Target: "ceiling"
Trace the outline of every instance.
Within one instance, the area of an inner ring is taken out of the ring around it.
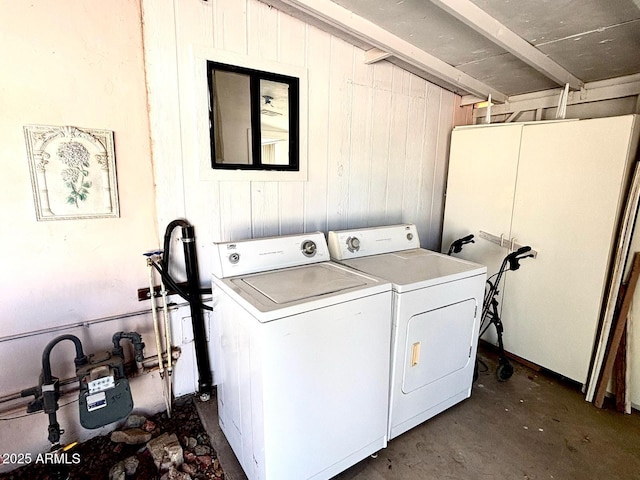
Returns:
[[[350,41],[365,50],[365,62],[389,61],[464,97],[464,103],[474,103],[491,95],[493,100],[502,103],[553,96],[556,103],[558,93],[567,83],[575,101],[599,99],[640,94],[640,0],[261,0],[277,8]]]

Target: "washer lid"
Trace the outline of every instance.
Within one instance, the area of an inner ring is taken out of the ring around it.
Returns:
[[[212,286],[214,298],[223,294],[229,297],[252,315],[261,323],[304,313],[310,311],[383,293],[390,294],[391,284],[387,281],[333,262],[323,262],[315,264],[293,267],[265,272],[226,278],[212,277]]]
[[[423,249],[412,249],[403,251],[341,261],[340,263],[360,271],[386,279],[394,284],[394,290],[401,292],[443,283],[481,274],[486,274],[486,266]]]
[[[366,285],[362,278],[351,276],[347,276],[341,271],[327,268],[321,264],[295,269],[290,269],[271,272],[246,278],[242,278],[242,282],[248,285],[277,304],[283,304],[337,292],[348,289]]]

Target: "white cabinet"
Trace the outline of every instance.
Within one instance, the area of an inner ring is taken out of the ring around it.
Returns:
[[[512,353],[581,383],[585,383],[606,290],[611,257],[617,235],[618,219],[623,206],[638,139],[638,115],[598,119],[461,127],[454,129],[452,137],[443,234],[443,250],[455,239],[470,233],[476,236],[475,244],[466,245],[460,256],[487,265],[490,275],[497,270],[508,249],[481,238],[479,232],[486,232],[504,240],[530,246],[537,251],[537,258],[523,260],[521,269],[506,275],[501,290],[501,301],[505,348]]]

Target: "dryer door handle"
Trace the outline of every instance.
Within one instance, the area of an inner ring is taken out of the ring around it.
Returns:
[[[415,342],[412,347],[411,363],[410,366],[413,367],[417,366],[419,362],[420,356],[420,354],[421,342]]]

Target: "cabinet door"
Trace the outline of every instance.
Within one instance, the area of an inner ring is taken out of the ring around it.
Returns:
[[[453,241],[470,233],[475,235],[475,243],[467,245],[459,256],[487,266],[489,276],[498,269],[507,250],[480,238],[479,233],[483,231],[499,236],[503,234],[506,241],[510,238],[513,202],[522,128],[522,124],[503,124],[491,126],[466,127],[455,129],[452,134],[445,208],[442,249],[446,252]]]
[[[523,130],[511,235],[517,243],[529,245],[538,252],[537,259],[525,259],[520,270],[511,273],[504,290],[503,313],[505,347],[508,351],[581,383],[585,383],[604,294],[611,253],[625,184],[629,170],[629,144],[633,117],[622,117],[544,124],[527,124]]]

